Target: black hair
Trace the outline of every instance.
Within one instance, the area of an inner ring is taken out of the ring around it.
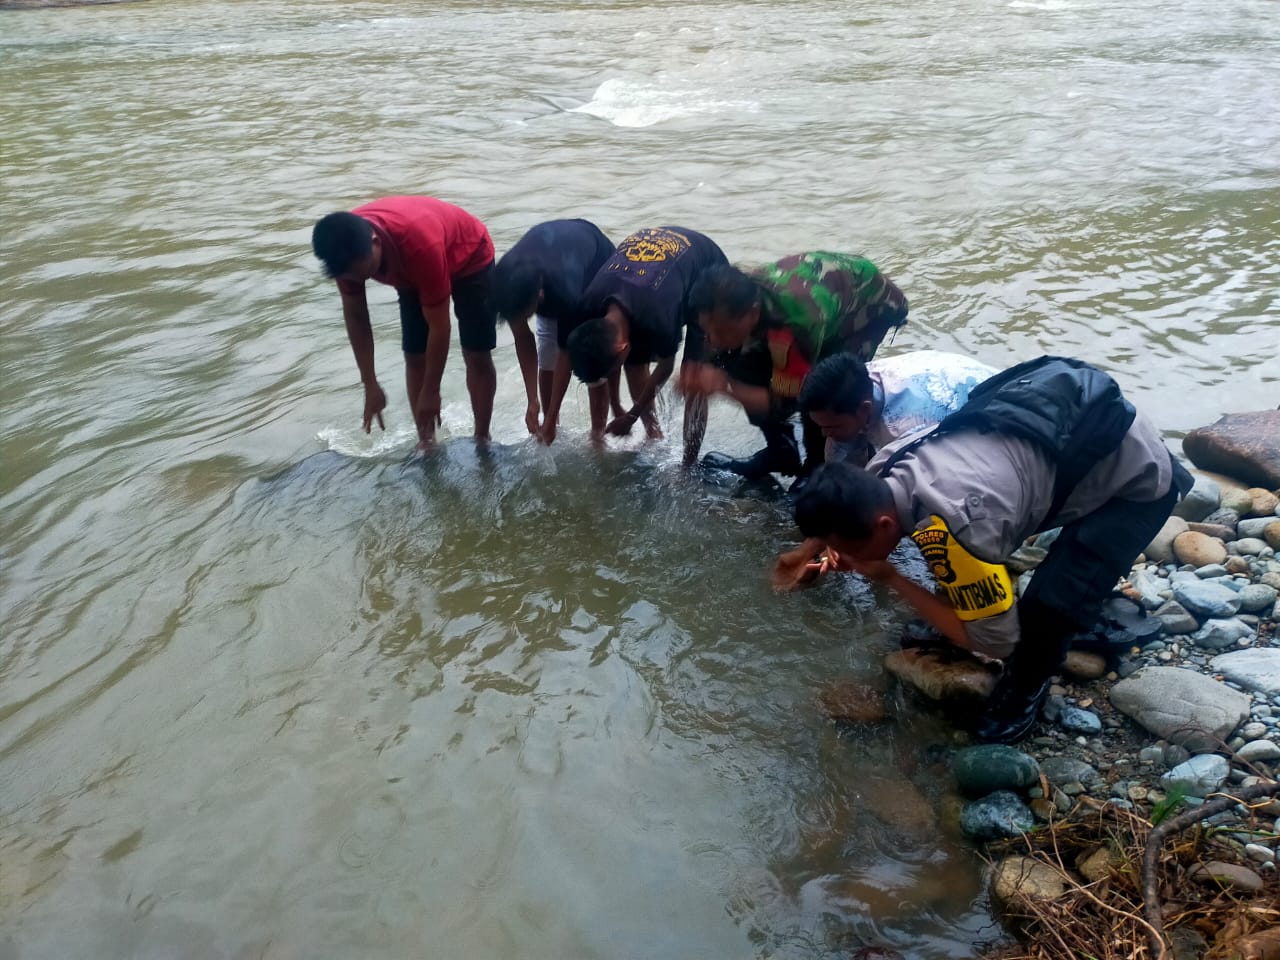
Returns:
[[[794,503],[794,519],[805,537],[824,538],[832,534],[857,542],[869,539],[878,516],[895,510],[891,488],[884,480],[872,473],[847,463],[833,462],[819,465],[804,484]]]
[[[538,268],[528,261],[512,256],[512,251],[508,251],[496,264],[491,275],[490,292],[492,302],[500,317],[508,320],[515,316],[524,315],[531,309],[536,308],[538,295],[541,289],[542,277]]]
[[[855,414],[861,405],[873,397],[872,381],[865,365],[858,357],[848,353],[840,353],[819,362],[806,376],[797,402],[802,413],[807,414],[814,410],[839,414]]]
[[[317,221],[313,229],[312,245],[315,256],[322,261],[326,275],[334,279],[346,273],[354,262],[371,254],[374,231],[370,222],[352,212],[342,211],[328,214]]]
[[[727,264],[708,267],[699,274],[690,289],[688,300],[689,307],[696,313],[710,313],[722,308],[732,317],[738,317],[744,314],[760,301],[760,289],[755,280],[736,268]]]
[[[617,365],[616,349],[617,341],[617,328],[613,322],[602,316],[584,322],[570,333],[567,343],[572,371],[582,382],[592,384],[611,374]]]

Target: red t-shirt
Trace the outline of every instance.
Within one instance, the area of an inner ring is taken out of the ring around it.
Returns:
[[[415,289],[423,306],[439,303],[450,296],[452,277],[466,276],[483,268],[494,260],[494,247],[486,227],[481,221],[461,208],[434,198],[422,196],[395,196],[379,199],[351,211],[372,223],[382,245],[382,257],[379,269],[372,279],[399,289]],[[354,293],[362,289],[363,284],[338,281],[343,293]]]

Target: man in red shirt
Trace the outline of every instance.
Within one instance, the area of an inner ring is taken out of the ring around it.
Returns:
[[[395,287],[398,293],[408,396],[422,447],[433,444],[441,410],[440,386],[451,338],[450,297],[457,317],[477,440],[488,440],[497,377],[491,354],[496,344],[496,316],[487,293],[495,249],[484,223],[460,208],[427,196],[393,196],[374,201],[349,212],[332,213],[317,221],[311,243],[328,276],[336,280],[342,303],[343,317],[365,391],[363,427],[367,434],[375,418],[382,429],[386,397],[375,376],[373,340],[365,293],[365,281],[373,280]]]

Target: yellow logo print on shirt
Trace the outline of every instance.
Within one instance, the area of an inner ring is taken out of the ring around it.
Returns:
[[[673,259],[688,249],[690,244],[686,237],[676,232],[663,228],[641,230],[624,239],[617,249],[629,261],[641,263],[655,263]]]
[[[941,590],[962,621],[979,620],[1005,612],[1012,607],[1015,599],[1013,584],[1004,565],[989,564],[973,556],[956,540],[940,517],[932,515],[928,525],[912,533],[911,537],[920,550]]]

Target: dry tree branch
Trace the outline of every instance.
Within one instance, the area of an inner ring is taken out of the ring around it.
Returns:
[[[1144,846],[1142,865],[1142,890],[1145,914],[1152,933],[1151,944],[1154,960],[1165,960],[1167,953],[1156,872],[1159,849],[1166,838],[1218,813],[1228,810],[1246,800],[1280,794],[1280,782],[1273,781],[1240,789],[1231,795],[1223,795],[1175,816],[1161,823],[1151,831]]]

